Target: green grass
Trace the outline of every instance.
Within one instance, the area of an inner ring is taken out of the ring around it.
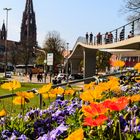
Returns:
[[[8,113],[11,113],[11,109],[12,111],[12,116],[15,116],[21,112],[22,112],[21,106],[19,105],[13,105],[12,102],[12,97],[8,98],[2,99],[0,101],[0,112],[4,107]],[[38,89],[39,88],[43,86],[45,84],[40,84],[26,83],[22,83],[21,86],[22,87],[14,91],[15,94],[18,91],[25,91],[30,90],[34,88]],[[35,97],[34,98],[30,100],[30,102],[25,105],[25,112],[30,108],[39,108],[40,104],[40,95],[35,95]],[[12,94],[11,91],[10,91],[3,89],[0,86],[0,96],[10,94]],[[50,103],[48,99],[43,99],[43,101],[45,104],[46,105],[41,108],[47,108]],[[68,97],[66,96],[64,97],[67,99],[71,98],[69,95]],[[51,98],[51,102],[56,100],[55,99],[54,97],[52,100]],[[13,98],[15,98],[14,96]]]
[[[15,91],[15,92],[20,91],[25,91],[30,90],[34,88],[38,89],[38,88],[42,87],[43,84],[39,83],[41,84],[38,84],[34,83],[36,84],[32,83],[21,83],[21,88],[20,88],[16,90]],[[0,96],[8,94],[12,93],[11,92],[11,91],[3,89],[0,87]]]
[[[12,113],[16,115],[17,114],[22,111],[21,108],[21,106],[19,105],[13,105],[13,108],[12,105],[12,97],[8,98],[2,99],[0,101],[0,110],[3,108],[5,108],[8,113],[10,113],[11,111],[11,107],[13,111],[12,112]],[[43,86],[43,84],[39,84],[27,83],[21,83],[21,88],[18,89],[13,92],[15,93],[19,91],[25,91],[30,90],[34,88],[38,89],[39,88]],[[32,99],[31,99],[29,103],[25,105],[26,111],[27,109],[32,107],[33,108],[38,108],[39,106],[39,95],[34,95],[36,96]],[[12,94],[11,91],[10,91],[3,89],[0,87],[0,96],[10,94]],[[45,100],[45,103],[48,104],[48,100]]]

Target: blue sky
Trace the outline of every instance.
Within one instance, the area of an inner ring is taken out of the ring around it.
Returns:
[[[119,11],[121,7],[123,4],[123,0],[33,0],[34,10],[36,15],[37,29],[37,35],[38,41],[40,46],[43,46],[43,43],[48,32],[53,31],[55,31],[59,32],[62,39],[69,43],[69,48],[71,48],[72,49],[76,41],[79,36],[85,36],[86,31],[87,32],[92,32],[95,36],[98,32],[105,33],[106,31],[110,31],[114,29],[127,23],[126,16],[126,15],[121,14]],[[13,9],[9,12],[8,25],[8,39],[11,40],[19,41],[20,39],[20,31],[22,16],[25,6],[25,4],[26,0],[3,0],[5,1],[1,1],[0,8],[0,26],[1,26],[6,16],[6,11],[3,10],[3,8],[11,8]]]

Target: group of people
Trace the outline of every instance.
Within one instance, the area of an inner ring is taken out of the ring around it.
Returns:
[[[43,82],[43,77],[42,73],[38,73],[37,76],[37,81],[39,82]],[[30,69],[29,74],[28,72],[30,83],[32,80],[33,74],[31,70]]]
[[[86,44],[93,45],[93,36],[92,31],[89,35],[87,31],[86,36]]]
[[[104,42],[106,44],[113,43],[113,39],[114,39],[112,32],[107,32],[104,34],[104,38],[103,37],[103,35],[99,32],[94,39],[94,44],[101,45],[103,40],[104,39]],[[89,35],[88,32],[86,32],[85,36],[86,40],[86,44],[91,45],[93,45],[93,36],[92,31]],[[120,32],[119,36],[119,41],[121,41],[125,39],[125,30],[123,27],[122,30]],[[130,31],[128,37],[129,38],[133,37],[135,35],[131,32],[133,31]],[[116,39],[114,40],[118,40],[118,38]]]

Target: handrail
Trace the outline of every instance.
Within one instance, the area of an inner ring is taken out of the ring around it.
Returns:
[[[112,76],[122,74],[129,72],[135,72],[135,70],[124,70],[126,71],[114,72],[116,73],[107,74],[100,76],[94,76],[86,78],[80,79],[81,80],[76,80],[72,81],[59,84],[53,85],[52,88],[63,86],[69,85],[77,83],[86,81],[91,80],[91,81],[94,80],[98,80],[100,78],[105,78],[109,76]],[[0,95],[0,99],[2,99],[16,96],[16,95],[14,92],[13,94],[9,94],[1,96]]]
[[[137,29],[136,30],[135,23],[136,21],[140,21],[140,18],[138,18],[126,24],[115,29],[114,30],[108,31],[105,33],[101,34],[100,33],[100,38],[97,37],[97,35],[93,36],[92,42],[88,42],[87,44],[86,37],[80,37],[81,38],[83,39],[81,40],[86,40],[84,42],[79,39],[79,37],[78,38],[74,46],[76,45],[78,41],[85,44],[91,45],[95,44],[93,45],[97,45],[108,44],[120,41],[127,39],[128,39],[137,35],[139,35],[139,33],[136,33]],[[109,33],[113,34],[111,35],[112,37],[110,39],[106,38],[106,33],[110,34]],[[122,30],[123,28],[123,32]]]

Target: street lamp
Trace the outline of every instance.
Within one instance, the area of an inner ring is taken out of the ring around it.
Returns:
[[[45,51],[46,50],[39,49],[35,47],[32,48],[38,51],[43,53],[45,58],[44,59],[44,83],[46,83],[46,67],[47,59],[47,55]],[[42,107],[42,95],[40,93],[40,110]]]
[[[67,79],[66,79],[68,83],[68,68],[69,70],[68,65],[68,60],[69,48],[69,43],[67,43],[67,66],[66,67]]]
[[[7,44],[8,30],[8,13],[11,9],[12,11],[12,8],[3,8],[3,10],[6,10],[6,30],[5,43],[5,75],[6,77],[6,73],[7,63],[7,46],[8,48]]]
[[[45,50],[39,49],[35,47],[32,48],[43,53],[45,58],[44,59],[44,83],[46,83],[46,68],[47,58],[47,54]]]

